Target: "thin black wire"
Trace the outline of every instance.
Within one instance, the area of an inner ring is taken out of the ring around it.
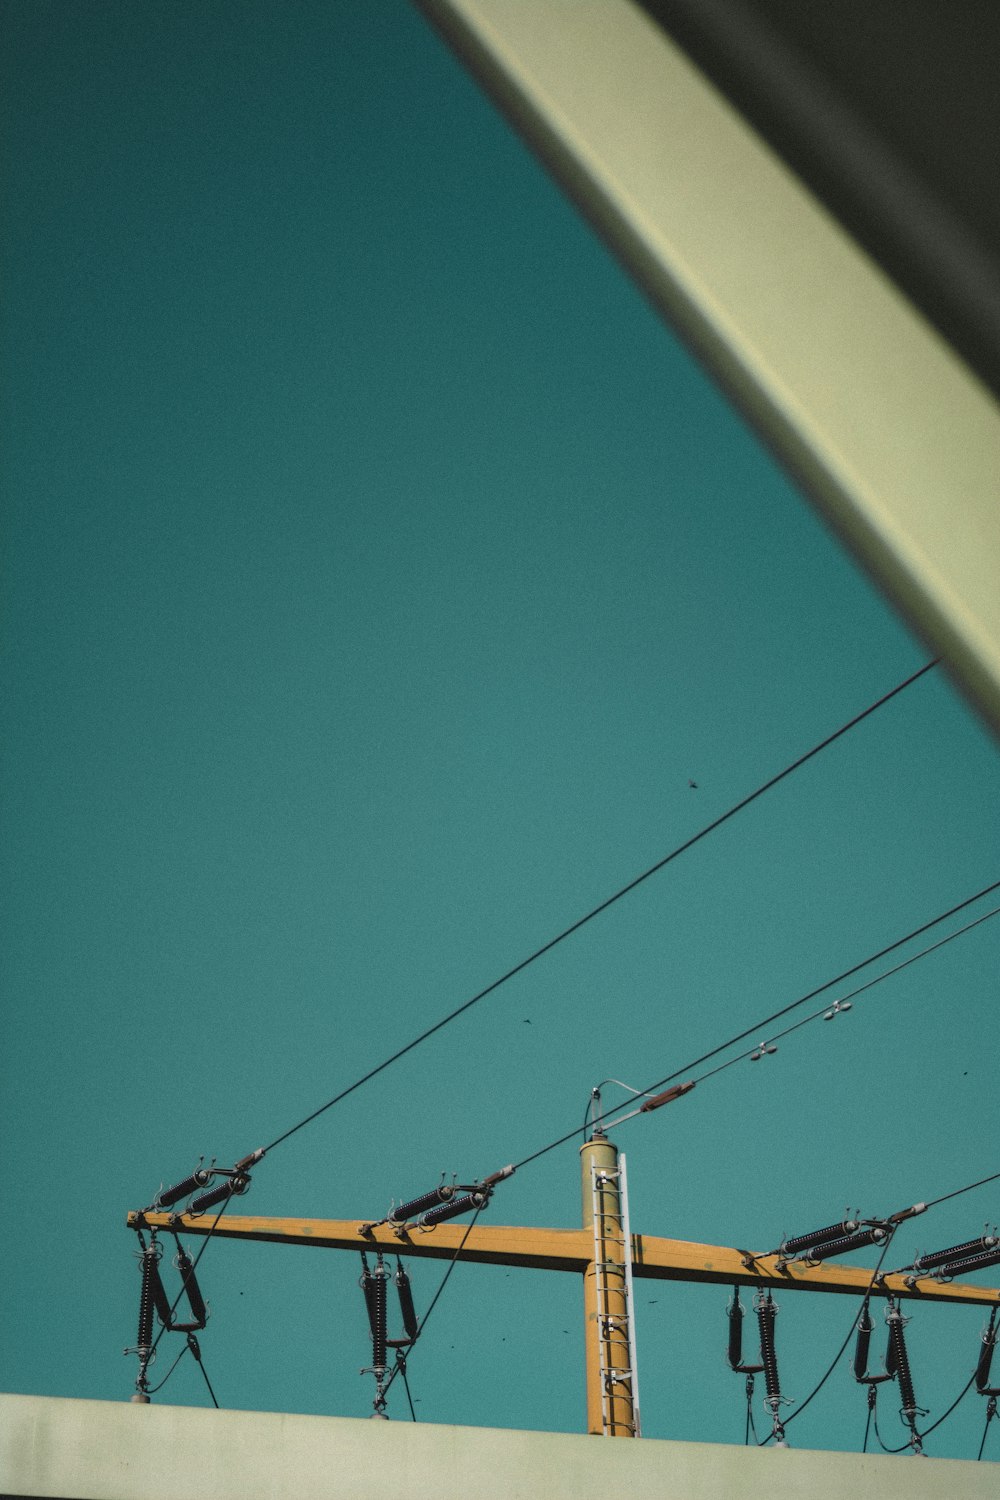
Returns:
[[[477,1209],[465,1232],[421,1321],[406,1354],[408,1360],[422,1335],[428,1321],[452,1274],[473,1229],[485,1205]],[[383,1396],[387,1393],[401,1367],[398,1360],[383,1389]]]
[[[745,1446],[749,1446],[749,1436],[752,1431],[755,1444],[758,1444],[756,1429],[752,1411],[752,1390],[748,1390],[747,1395],[747,1417],[745,1433]]]
[[[857,1328],[858,1314],[855,1314],[847,1333],[835,1357],[818,1383],[811,1392],[781,1424],[785,1428],[802,1413],[823,1387],[842,1357],[853,1334]],[[862,1300],[862,1309],[870,1299],[872,1291],[878,1279],[885,1257],[894,1235],[894,1230],[890,1230]],[[774,1434],[772,1432],[759,1446],[764,1446]]]
[[[405,1357],[401,1353],[397,1353],[396,1362],[403,1380],[404,1386],[413,1422],[417,1421],[414,1405],[409,1386],[406,1371]]]
[[[938,665],[938,658],[922,667],[750,793],[639,875],[465,1002],[272,1141],[264,1150],[269,1152],[399,1060],[557,946],[751,804]]]
[[[1000,1172],[998,1172],[941,1196],[928,1202],[927,1207],[930,1208],[981,1186],[1000,1179]]]
[[[982,1439],[977,1457],[977,1461],[981,1462],[990,1423],[996,1410],[988,1404]]]
[[[920,925],[903,936],[782,1008],[752,1025],[699,1057],[648,1086],[642,1093],[653,1093],[686,1074],[753,1034],[763,1034],[772,1023],[805,1004],[926,932],[960,912],[1000,887],[1000,881],[995,881],[936,917]],[[522,1168],[552,1150],[572,1139],[579,1133],[579,1125],[515,1164],[515,1170]],[[608,1108],[593,1123],[599,1124],[618,1111]]]
[[[975,1379],[976,1371],[974,1370],[968,1381],[956,1399],[936,1421],[918,1435],[922,1441],[939,1427],[953,1412],[968,1393]]]
[[[182,1348],[170,1367],[163,1379],[155,1386],[147,1388],[147,1394],[151,1395],[155,1394],[163,1388],[173,1373],[183,1356],[188,1352],[189,1347],[186,1343]]]
[[[196,1356],[196,1362],[202,1373],[210,1395],[216,1409],[219,1409],[219,1404],[217,1400],[212,1386],[204,1366],[200,1350]]]
[[[888,1454],[898,1454],[913,1446],[912,1439],[897,1447],[890,1447],[885,1444],[881,1436],[878,1424],[877,1408],[873,1408],[873,1422],[876,1438],[884,1452]]]
[[[869,1402],[868,1407],[864,1438],[862,1450],[863,1455],[867,1453],[869,1437],[874,1409],[874,1402]],[[873,1386],[869,1388],[874,1391],[876,1388]]]

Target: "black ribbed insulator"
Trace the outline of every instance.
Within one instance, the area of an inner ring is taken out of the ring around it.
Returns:
[[[803,1250],[825,1243],[830,1240],[850,1235],[859,1228],[859,1221],[848,1219],[841,1222],[816,1231],[810,1234],[792,1237],[783,1241],[780,1247],[780,1255],[791,1256]]]
[[[727,1309],[727,1314],[729,1321],[728,1352],[728,1358],[731,1368],[735,1371],[739,1371],[742,1361],[742,1334],[743,1308],[736,1299]]]
[[[890,1353],[887,1357],[887,1369],[890,1363],[899,1384],[901,1399],[901,1410],[908,1420],[915,1416],[917,1409],[903,1330],[903,1316],[894,1306],[888,1313],[889,1337]]]
[[[371,1335],[374,1340],[376,1328],[376,1319],[374,1293],[375,1287],[375,1278],[366,1268],[361,1277],[361,1284],[364,1296],[369,1322]]]
[[[947,1276],[951,1278],[991,1266],[1000,1262],[1000,1248],[970,1257],[966,1259],[947,1263]]]
[[[187,1298],[196,1327],[205,1328],[207,1321],[207,1309],[195,1276],[194,1263],[187,1253],[182,1247],[178,1252],[176,1264],[181,1276],[182,1285]],[[193,1331],[187,1328],[183,1331]]]
[[[149,1349],[152,1341],[153,1306],[152,1279],[156,1269],[156,1251],[151,1245],[143,1250],[140,1262],[142,1281],[141,1285],[137,1340],[138,1350],[143,1351]]]
[[[423,1226],[430,1227],[474,1210],[482,1209],[487,1200],[487,1195],[479,1192],[473,1192],[423,1214],[418,1222]]]
[[[763,1365],[743,1365],[742,1360],[742,1329],[744,1310],[739,1301],[738,1293],[735,1288],[733,1300],[726,1310],[729,1320],[728,1360],[734,1372],[752,1375],[763,1369]]]
[[[198,1169],[188,1177],[176,1184],[161,1191],[154,1201],[154,1206],[159,1209],[167,1208],[204,1186],[209,1181],[211,1173],[207,1170]]]
[[[240,1189],[236,1186],[236,1179],[226,1179],[222,1184],[192,1200],[188,1210],[193,1214],[199,1214],[225,1201]]]
[[[158,1264],[155,1259],[151,1262],[150,1281],[151,1294],[157,1315],[163,1326],[168,1329],[171,1327],[172,1317],[171,1307],[160,1277]]]
[[[386,1363],[387,1333],[387,1302],[386,1291],[387,1275],[380,1265],[372,1278],[373,1283],[371,1315],[372,1319],[372,1364],[375,1370],[384,1370]]]
[[[886,1361],[886,1373],[871,1375],[867,1371],[871,1335],[873,1326],[866,1300],[858,1324],[858,1333],[854,1361],[854,1375],[856,1380],[867,1385],[871,1396],[872,1387],[894,1378],[894,1371],[891,1367],[888,1355]]]
[[[414,1199],[404,1203],[393,1209],[388,1216],[388,1222],[394,1224],[407,1222],[427,1210],[446,1202],[454,1196],[455,1188],[451,1185],[442,1183],[437,1188]]]
[[[990,1324],[982,1337],[982,1342],[975,1377],[977,1391],[981,1394],[986,1394],[988,1389],[993,1355],[996,1344],[996,1336],[995,1323],[996,1309],[991,1312]]]
[[[417,1336],[418,1324],[413,1301],[411,1286],[407,1272],[400,1267],[395,1274],[395,1282],[398,1293],[404,1332],[408,1340],[412,1341]]]
[[[761,1355],[768,1399],[775,1407],[780,1400],[780,1386],[776,1356],[774,1333],[774,1322],[777,1309],[770,1295],[758,1302],[756,1308],[760,1335]]]
[[[954,1260],[966,1259],[978,1253],[988,1252],[996,1248],[1000,1242],[995,1235],[985,1234],[975,1239],[929,1254],[920,1256],[915,1259],[911,1268],[915,1273],[942,1265]]]
[[[875,1244],[879,1244],[885,1239],[887,1232],[883,1227],[874,1226],[830,1241],[822,1245],[811,1246],[806,1252],[803,1258],[808,1263],[818,1263],[834,1256],[851,1252]]]
[[[867,1304],[861,1314],[858,1324],[857,1340],[854,1361],[854,1371],[855,1379],[859,1382],[866,1382],[870,1342],[873,1326]]]

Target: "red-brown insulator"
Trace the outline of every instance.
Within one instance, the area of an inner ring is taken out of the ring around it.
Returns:
[[[451,1185],[443,1183],[433,1190],[394,1208],[388,1215],[388,1222],[392,1224],[400,1224],[408,1221],[425,1211],[448,1201],[454,1196],[455,1188]]]
[[[207,1184],[210,1179],[210,1172],[206,1169],[198,1169],[188,1177],[174,1185],[160,1191],[154,1201],[154,1207],[158,1209],[168,1208],[174,1204]]]
[[[969,1258],[978,1253],[988,1252],[996,1248],[1000,1242],[996,1235],[985,1234],[977,1238],[930,1254],[918,1256],[911,1265],[914,1272],[921,1272],[950,1262]]]
[[[207,1322],[208,1312],[195,1276],[194,1263],[183,1248],[179,1248],[176,1263],[181,1276],[182,1285],[187,1298],[196,1327],[204,1328]],[[191,1332],[191,1328],[186,1328],[182,1331]]]
[[[792,1256],[799,1252],[835,1239],[850,1235],[859,1228],[859,1221],[848,1219],[841,1222],[816,1231],[810,1234],[795,1236],[782,1241],[779,1253],[783,1256]]]
[[[408,1340],[412,1342],[416,1337],[418,1329],[418,1322],[414,1306],[410,1281],[406,1271],[401,1267],[395,1272],[395,1283],[397,1288],[404,1331]]]
[[[947,1276],[951,1278],[991,1266],[1000,1262],[1000,1248],[987,1252],[972,1256],[966,1259],[947,1263],[946,1270]]]
[[[877,1225],[855,1233],[831,1240],[822,1245],[813,1245],[805,1252],[804,1259],[807,1263],[818,1263],[833,1256],[851,1252],[875,1244],[879,1244],[886,1238],[887,1230]]]
[[[476,1191],[424,1213],[419,1220],[421,1226],[430,1227],[474,1210],[480,1210],[488,1200],[488,1194]]]

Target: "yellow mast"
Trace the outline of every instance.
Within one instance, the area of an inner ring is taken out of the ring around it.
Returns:
[[[634,1366],[629,1277],[631,1249],[625,1216],[618,1149],[598,1128],[581,1149],[583,1220],[592,1237],[592,1257],[583,1273],[585,1326],[587,1429],[589,1433],[617,1437],[639,1436],[636,1370]]]

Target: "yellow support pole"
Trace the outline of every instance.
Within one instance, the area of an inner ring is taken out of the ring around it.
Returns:
[[[583,1273],[588,1433],[615,1437],[637,1436],[626,1274],[627,1253],[619,1180],[617,1147],[598,1130],[581,1149],[583,1212],[584,1227],[592,1233],[592,1253]]]

